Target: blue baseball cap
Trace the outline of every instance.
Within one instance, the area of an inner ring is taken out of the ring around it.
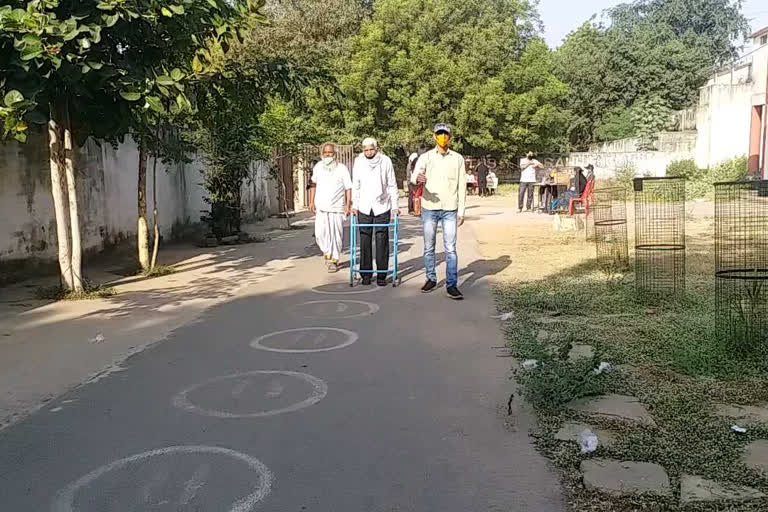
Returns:
[[[439,123],[434,126],[434,128],[433,132],[435,133],[442,132],[447,132],[445,133],[451,134],[451,128],[450,124],[446,123]]]

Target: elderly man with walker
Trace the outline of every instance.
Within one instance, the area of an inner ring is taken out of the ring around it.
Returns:
[[[393,165],[391,159],[380,151],[376,138],[366,138],[363,142],[363,153],[356,158],[353,168],[352,214],[357,216],[360,224],[360,271],[363,285],[370,285],[375,273],[377,285],[386,286],[390,251],[389,228],[391,217],[399,215],[398,202],[398,188]],[[376,264],[376,272],[373,271],[373,240],[375,230]]]

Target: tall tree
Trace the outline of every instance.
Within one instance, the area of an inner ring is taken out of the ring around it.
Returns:
[[[210,60],[210,52],[226,42],[219,39],[231,29],[228,24],[231,17],[247,13],[262,4],[249,0],[177,0],[173,4],[156,0],[113,0],[61,3],[57,0],[33,0],[27,2],[15,1],[0,8],[0,68],[6,81],[5,87],[36,107],[27,108],[23,118],[48,124],[52,192],[56,214],[59,260],[64,288],[76,291],[82,289],[80,229],[74,171],[74,142],[82,143],[89,136],[110,140],[118,139],[129,131],[136,102],[143,109],[164,112],[162,97],[172,98],[175,105],[189,105],[181,81],[185,74],[176,68],[166,75],[162,66],[177,54],[180,61],[187,57],[190,38],[198,48],[188,67],[199,73]],[[4,130],[5,134],[19,131],[17,127]],[[206,46],[213,37],[213,49]],[[198,36],[209,37],[204,44]]]
[[[699,88],[706,82],[716,67],[736,57],[748,31],[748,23],[741,12],[741,0],[640,0],[618,6],[607,11],[608,25],[600,25],[590,21],[569,35],[556,53],[557,73],[570,87],[568,105],[573,117],[569,134],[571,143],[580,149],[592,142],[647,131],[653,126],[637,126],[633,119],[657,119],[666,111],[686,108],[696,102]],[[628,109],[636,111],[630,115]]]
[[[337,73],[347,104],[341,112],[347,131],[358,136],[375,135],[390,148],[399,148],[428,140],[431,126],[439,120],[455,124],[455,140],[458,147],[479,148],[510,153],[518,152],[524,148],[542,148],[557,144],[557,133],[566,120],[559,106],[566,91],[565,86],[551,72],[552,62],[547,48],[536,35],[540,25],[534,5],[526,0],[443,0],[379,0],[374,3],[374,13],[371,19],[363,23],[360,33],[350,40],[350,53],[337,61]]]

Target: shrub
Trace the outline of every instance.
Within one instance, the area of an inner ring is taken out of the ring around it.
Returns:
[[[612,184],[623,187],[628,190],[631,190],[633,186],[633,181],[637,174],[636,167],[632,164],[627,164],[617,169],[612,180]]]
[[[671,162],[667,167],[666,172],[666,176],[672,176],[683,177],[687,179],[693,179],[700,171],[693,159],[689,159],[687,160],[680,160]]]
[[[721,162],[711,169],[711,177],[712,183],[727,181],[740,181],[745,179],[747,175],[748,163],[748,158],[745,156],[729,159]]]
[[[703,198],[712,199],[714,195],[713,183],[728,181],[740,181],[745,179],[747,175],[747,157],[743,156],[722,161],[712,168],[699,169],[693,160],[681,160],[670,163],[667,168],[667,176],[682,176],[686,178],[686,195],[688,199]]]

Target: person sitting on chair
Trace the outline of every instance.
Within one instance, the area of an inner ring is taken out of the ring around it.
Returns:
[[[379,151],[378,144],[375,138],[366,138],[363,142],[363,153],[357,157],[353,166],[352,213],[358,216],[359,224],[375,224],[384,226],[375,228],[376,248],[376,278],[378,286],[385,286],[389,260],[389,225],[392,215],[398,216],[398,188],[393,165],[391,159]],[[359,227],[362,284],[371,285],[373,270],[372,260],[373,254],[372,249],[373,227]]]

